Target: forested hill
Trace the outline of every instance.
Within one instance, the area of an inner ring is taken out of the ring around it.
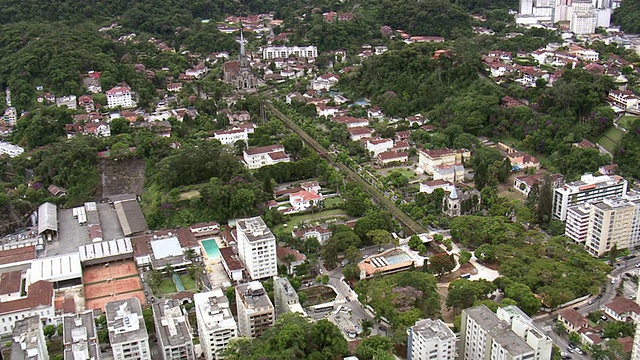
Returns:
[[[621,2],[621,6],[614,11],[612,18],[612,22],[617,25],[620,25],[622,31],[636,34],[640,33],[640,0],[625,0]]]

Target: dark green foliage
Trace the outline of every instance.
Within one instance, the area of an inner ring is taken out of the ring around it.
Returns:
[[[241,338],[232,340],[225,354],[225,359],[234,360],[249,360],[272,359],[292,360],[297,359],[332,359],[346,355],[348,350],[346,340],[337,326],[324,319],[315,322],[311,322],[297,314],[287,313],[277,320],[275,325],[258,338],[252,339]]]
[[[629,33],[640,33],[640,1],[634,0],[630,0],[625,2],[621,3],[620,7],[615,10],[613,14],[611,19],[614,24],[620,25],[621,29],[622,30]]]
[[[629,130],[624,135],[620,144],[615,153],[615,161],[620,167],[624,174],[636,178],[640,178],[640,166],[637,165],[640,163],[640,120],[636,119],[631,125]]]

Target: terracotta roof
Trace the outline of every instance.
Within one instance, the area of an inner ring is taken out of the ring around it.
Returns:
[[[277,160],[286,159],[290,157],[287,155],[282,151],[278,151],[276,152],[271,152],[268,154],[271,159],[273,160]]]
[[[234,251],[231,247],[223,247],[219,249],[219,250],[223,260],[226,264],[228,269],[231,271],[244,269],[243,265]]]
[[[285,262],[284,257],[289,254],[293,255],[295,257],[295,261],[304,261],[306,258],[306,256],[298,251],[294,249],[278,246],[277,246],[276,250],[278,259],[282,262]]]
[[[247,149],[243,151],[248,155],[255,155],[269,153],[277,151],[283,151],[284,149],[283,145],[278,144],[274,144],[274,145],[265,146]]]
[[[559,315],[575,328],[579,328],[588,325],[588,320],[581,314],[577,311],[571,308],[567,308],[559,312]]]
[[[443,149],[422,149],[421,151],[427,155],[432,158],[434,158],[451,155],[464,151],[465,150],[456,150],[445,148],[441,148]]]
[[[400,158],[408,157],[408,152],[407,152],[406,152],[386,151],[379,154],[378,155],[378,159],[381,160],[386,160]]]
[[[619,315],[625,314],[631,312],[635,312],[636,314],[640,314],[640,306],[636,302],[626,298],[626,297],[619,296],[614,298],[611,302],[607,303],[605,306],[612,310],[615,313]]]
[[[32,260],[36,258],[35,246],[27,246],[24,247],[0,251],[0,265],[24,261]]]
[[[45,281],[38,281],[29,286],[27,293],[27,297],[18,300],[5,302],[0,303],[0,314],[5,314],[23,310],[32,309],[41,306],[53,306],[53,287],[52,283]]]
[[[425,182],[422,183],[425,184],[425,185],[433,187],[433,186],[452,185],[453,185],[452,183],[441,179],[436,179],[438,180],[433,180]]]
[[[300,197],[302,202],[307,201],[318,200],[322,198],[321,196],[316,193],[305,190],[303,190],[296,193],[294,193],[290,194],[290,198]]]
[[[0,274],[0,295],[12,294],[20,291],[22,282],[22,271],[15,271],[11,272]]]
[[[629,336],[626,337],[617,339],[619,340],[618,341],[622,346],[622,351],[625,353],[631,353],[631,352],[633,348],[633,337]]]
[[[353,128],[348,128],[347,131],[350,135],[357,135],[372,134],[373,132],[373,130],[368,128],[362,127],[351,127]]]
[[[73,296],[66,296],[62,295],[56,297],[54,303],[54,307],[56,312],[60,312],[63,314],[76,314],[75,300]]]

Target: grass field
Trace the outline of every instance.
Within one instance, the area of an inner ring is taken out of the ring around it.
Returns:
[[[393,168],[389,169],[386,169],[378,171],[380,172],[382,176],[389,176],[391,173],[398,172],[405,176],[406,177],[410,180],[413,180],[417,178],[416,174],[413,170],[405,168]]]
[[[331,207],[340,205],[344,203],[343,199],[339,196],[335,196],[324,200],[325,207]]]
[[[597,142],[608,150],[608,151],[613,152],[616,146],[618,145],[622,138],[623,134],[622,130],[617,129],[614,127],[610,127],[600,138]]]
[[[199,190],[195,189],[190,191],[184,192],[179,195],[179,200],[189,200],[193,198],[199,198],[201,195]]]
[[[168,278],[163,278],[159,286],[158,287],[158,291],[162,294],[167,294],[176,293],[177,291],[172,279]]]
[[[626,115],[622,117],[617,122],[619,126],[627,130],[629,129],[629,126],[631,122],[639,118],[635,116]]]
[[[328,219],[342,217],[347,217],[346,212],[342,209],[334,209],[321,212],[318,212],[311,214],[298,215],[290,216],[289,221],[285,224],[288,224],[287,229],[290,231],[301,222],[308,222],[312,220]],[[284,228],[283,223],[274,227],[273,232],[276,233],[282,233]]]
[[[190,290],[195,289],[195,282],[193,278],[192,278],[188,275],[182,275],[180,276],[179,276],[186,290]]]

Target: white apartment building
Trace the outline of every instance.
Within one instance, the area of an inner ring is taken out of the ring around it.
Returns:
[[[190,326],[187,315],[182,309],[179,300],[167,299],[155,302],[152,307],[159,350],[162,354],[162,360],[194,360],[196,359]]]
[[[134,107],[135,105],[134,101],[133,101],[130,88],[125,86],[118,86],[106,91],[107,107],[112,108],[118,107],[127,108]]]
[[[438,166],[462,165],[465,160],[469,160],[471,156],[470,151],[465,149],[452,150],[450,149],[444,148],[434,150],[420,149],[419,154],[419,165],[426,174],[433,175],[434,173],[434,168]]]
[[[574,0],[572,3],[572,13],[570,25],[570,29],[574,34],[579,35],[594,34],[597,22],[597,14],[591,0]]]
[[[272,277],[277,275],[277,264],[276,239],[261,217],[252,217],[254,218],[240,219],[236,221],[237,236],[238,256],[243,263],[248,274],[252,280],[262,279]]]
[[[105,305],[107,325],[110,342],[112,349],[114,360],[136,359],[137,360],[151,360],[151,354],[149,344],[148,335],[143,317],[140,302],[136,297],[110,302]]]
[[[15,157],[23,153],[25,151],[22,147],[5,142],[0,142],[0,154],[5,154],[9,156],[10,157]]]
[[[529,345],[535,352],[535,360],[550,360],[552,355],[553,341],[550,337],[546,335],[544,331],[535,324],[532,319],[519,308],[515,306],[508,306],[504,307],[499,307],[497,311],[497,315],[499,319],[510,323],[512,331]]]
[[[64,356],[64,360],[89,359],[100,359],[100,351],[95,322],[92,309],[79,314],[69,315],[64,316],[63,321],[63,334]]]
[[[220,141],[223,145],[234,146],[237,141],[243,141],[246,145],[248,142],[248,133],[247,129],[241,128],[242,129],[237,129],[223,130],[214,132],[214,138]]]
[[[274,298],[276,314],[277,318],[286,313],[291,312],[298,313],[304,316],[308,315],[299,303],[299,296],[287,278],[274,277]]]
[[[21,319],[15,323],[15,327],[12,333],[13,341],[11,348],[11,359],[20,359],[49,360],[47,345],[43,331],[42,323],[38,315],[34,315]]]
[[[54,302],[54,293],[52,283],[47,281],[38,281],[28,286],[26,295],[15,300],[0,302],[0,335],[12,334],[16,321],[33,316],[38,316],[40,320],[46,324],[53,324],[55,315]],[[10,279],[13,284],[8,284],[7,280],[3,280],[3,287],[14,286],[20,291],[22,281],[20,277]]]
[[[620,197],[612,197],[590,204],[589,223],[585,244],[585,248],[592,256],[599,257],[603,255],[616,245],[618,249],[625,249],[629,248],[632,241],[633,228],[636,211],[636,205]]]
[[[587,238],[587,234],[589,226],[589,222],[591,207],[589,203],[573,205],[568,208],[565,226],[565,235],[579,244],[584,244]]]
[[[209,292],[194,294],[194,301],[198,326],[198,332],[204,355],[206,360],[216,360],[221,358],[221,354],[227,347],[230,339],[238,337],[238,331],[237,326],[230,309],[229,302],[221,287],[215,287]]]
[[[294,57],[303,58],[308,58],[313,59],[318,56],[317,46],[269,46],[264,48],[262,52],[262,56],[263,60],[268,60],[278,58],[287,58],[293,55]]]
[[[407,359],[410,360],[436,359],[441,360],[454,360],[456,352],[456,336],[450,328],[441,320],[423,319],[416,322],[408,331]]]
[[[489,309],[485,305],[475,307],[467,309],[462,311],[460,340],[459,345],[459,359],[464,360],[492,360],[496,359],[507,360],[535,360],[535,350],[511,330],[509,323],[501,320]]]
[[[245,149],[243,153],[243,159],[248,169],[256,169],[264,166],[271,165],[282,162],[290,162],[290,158],[284,151],[284,146],[277,144],[276,145],[272,145],[249,149]]]
[[[626,180],[619,176],[615,175],[611,176],[605,175],[596,177],[591,174],[585,174],[577,181],[565,183],[562,187],[556,188],[554,192],[552,213],[554,218],[562,221],[566,221],[567,213],[569,206],[603,199],[607,197],[626,194],[628,184]]]
[[[251,281],[253,282],[242,284],[236,286],[236,297],[238,325],[240,335],[250,338],[256,338],[273,325],[275,321],[275,309],[264,288],[259,281]]]
[[[65,96],[57,98],[56,99],[56,106],[59,107],[63,106],[67,106],[68,109],[75,110],[77,109],[77,99],[76,95],[67,95],[69,96]]]

